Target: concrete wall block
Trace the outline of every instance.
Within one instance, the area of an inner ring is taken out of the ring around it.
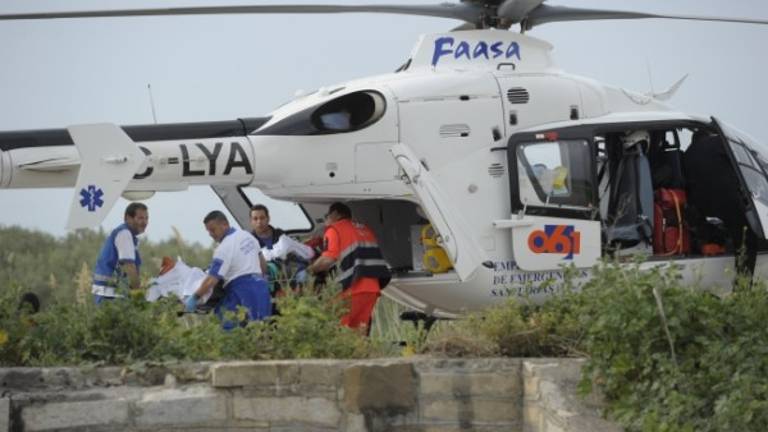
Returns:
[[[561,417],[571,417],[577,414],[577,402],[564,393],[564,388],[556,383],[548,381],[543,381],[539,383],[540,395],[540,403],[545,410],[554,412]]]
[[[92,386],[117,386],[123,384],[122,371],[122,367],[100,367],[95,369],[90,373],[88,374],[87,381],[87,385]]]
[[[426,372],[433,372],[437,373],[458,370],[474,373],[485,372],[495,372],[500,373],[513,372],[517,372],[521,369],[522,359],[516,358],[496,358],[474,359],[436,359],[424,358],[415,361],[414,366],[419,373]]]
[[[519,373],[476,373],[470,374],[457,371],[452,373],[437,373],[425,372],[420,375],[420,390],[422,395],[431,396],[460,396],[475,395],[509,397],[514,396],[520,393],[521,379]]]
[[[0,386],[3,389],[12,389],[27,390],[44,386],[43,370],[39,368],[0,368]]]
[[[455,421],[461,424],[488,423],[501,423],[518,424],[522,422],[522,407],[518,400],[512,399],[491,399],[464,398],[448,400],[434,400],[422,403],[420,412],[422,420],[431,421]]]
[[[131,432],[208,432],[272,432],[268,425],[254,426],[230,426],[232,425],[220,426],[194,427],[189,427],[188,425],[181,427],[172,427],[174,426],[133,429],[131,429]]]
[[[296,384],[285,386],[248,386],[240,388],[236,388],[232,390],[234,398],[243,397],[248,398],[271,397],[293,397],[320,398],[332,400],[339,400],[337,393],[337,389],[329,387],[313,386],[303,386]]]
[[[533,375],[524,376],[523,381],[523,395],[524,399],[534,401],[532,400],[537,400],[540,396],[539,387],[539,383],[540,377]]]
[[[327,399],[317,398],[284,397],[280,398],[233,398],[233,415],[235,419],[267,421],[271,423],[287,423],[292,422],[309,423],[332,427],[337,426],[341,417],[341,413],[335,402]]]
[[[540,408],[536,402],[526,401],[523,410],[523,432],[541,432],[543,429],[543,414]]]
[[[197,362],[195,363],[182,363],[169,366],[169,368],[174,376],[181,382],[206,381],[210,381],[210,370],[213,363],[211,362]]]
[[[339,432],[372,432],[367,429],[366,425],[366,421],[364,416],[359,414],[347,414],[343,422],[343,427]],[[0,431],[1,432],[6,432],[4,431]]]
[[[316,425],[300,423],[294,423],[285,425],[274,426],[269,429],[270,432],[338,432],[338,429],[335,427],[320,427]]]
[[[417,394],[417,382],[413,364],[401,362],[393,362],[386,364],[358,364],[351,366],[344,370],[343,382],[344,392],[344,406],[346,410],[356,413],[368,413],[375,412],[390,415],[402,414],[413,411],[416,406]]]
[[[547,416],[545,415],[543,419],[543,427],[541,432],[566,432],[566,430],[560,419],[556,417]]]
[[[100,427],[125,425],[129,420],[129,400],[100,400],[96,401],[66,402],[62,403],[50,403],[38,406],[32,405],[24,408],[21,414],[25,432],[74,429],[79,429],[89,427]]]
[[[227,399],[225,394],[214,390],[207,386],[196,386],[183,389],[166,389],[145,394],[143,398],[135,403],[136,412],[135,421],[138,426],[177,424],[202,424],[226,421],[227,417]]]
[[[342,371],[347,364],[343,362],[327,360],[312,361],[302,362],[299,366],[299,382],[302,387],[307,386],[327,386],[337,388],[341,383]]]
[[[416,430],[421,431],[420,427],[424,425],[424,423],[419,416],[417,410],[411,413],[398,415],[387,415],[379,413],[368,413],[363,415],[365,419],[366,426],[370,432],[394,431],[401,431]],[[449,424],[453,425],[455,422],[448,421],[444,422],[434,422],[440,425]]]
[[[256,362],[249,361],[247,362],[234,362],[214,364],[211,368],[212,384],[215,387],[269,386],[286,386],[295,385],[298,381],[298,377],[299,365],[295,362],[288,361]]]

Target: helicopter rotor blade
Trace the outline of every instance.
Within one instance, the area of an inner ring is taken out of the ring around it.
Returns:
[[[722,17],[687,15],[663,14],[657,14],[638,12],[611,10],[574,8],[559,6],[550,6],[541,4],[530,12],[526,20],[526,29],[530,29],[536,26],[548,23],[556,22],[590,20],[635,19],[647,19],[651,18],[664,19],[671,19],[726,22],[756,24],[768,24],[768,20],[732,17]]]
[[[546,0],[504,0],[497,8],[497,17],[509,23],[519,23],[529,16],[530,12],[540,6]]]
[[[57,12],[20,13],[14,14],[0,14],[0,20],[26,20],[80,18],[153,16],[190,15],[241,14],[292,14],[297,13],[308,14],[353,13],[378,13],[401,14],[456,19],[471,23],[477,23],[482,12],[482,8],[473,4],[461,3],[442,3],[427,5],[393,5],[389,4],[369,5],[242,5],[195,7],[128,9]]]

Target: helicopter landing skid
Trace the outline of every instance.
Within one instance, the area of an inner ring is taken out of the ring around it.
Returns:
[[[412,322],[414,326],[418,329],[418,325],[420,321],[423,321],[423,327],[426,332],[430,330],[438,318],[431,315],[428,315],[423,312],[417,311],[405,311],[400,314],[400,319],[403,321],[408,321]]]

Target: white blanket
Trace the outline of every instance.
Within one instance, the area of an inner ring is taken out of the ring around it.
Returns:
[[[153,302],[162,297],[169,297],[174,296],[183,301],[189,296],[193,294],[207,275],[200,268],[187,266],[180,257],[179,257],[171,270],[151,281],[145,297],[147,301]],[[200,303],[205,303],[210,296],[213,290],[202,297]]]
[[[274,244],[272,249],[262,249],[265,260],[270,261],[276,259],[285,259],[288,254],[292,253],[308,261],[312,259],[315,254],[312,248],[294,239],[287,235],[282,235],[279,239],[277,243]]]

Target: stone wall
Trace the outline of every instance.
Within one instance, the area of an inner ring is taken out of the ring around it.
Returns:
[[[601,418],[600,414],[603,404],[598,395],[592,394],[585,398],[577,398],[577,385],[580,378],[580,368],[584,361],[576,359],[527,359],[523,363],[524,398],[523,402],[524,432],[588,432],[619,432],[622,428]]]
[[[580,365],[575,360],[473,359],[446,359],[412,358],[395,360],[343,361],[321,360],[144,365],[127,368],[20,368],[0,369],[0,388],[4,389],[0,403],[0,432],[43,431],[254,431],[259,432],[322,431],[370,432],[391,430],[420,432],[441,431],[613,431],[612,426],[596,417],[596,405],[580,401],[572,396]]]

